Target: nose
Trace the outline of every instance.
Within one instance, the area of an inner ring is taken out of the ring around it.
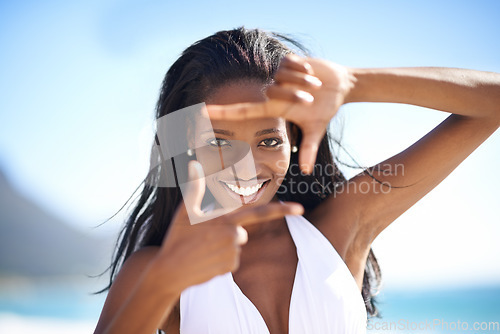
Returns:
[[[261,174],[264,161],[262,160],[262,156],[253,148],[247,151],[248,152],[242,159],[234,163],[232,167],[232,175],[235,180],[248,181],[257,179],[260,174]]]

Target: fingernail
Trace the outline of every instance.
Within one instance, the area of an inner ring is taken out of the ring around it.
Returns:
[[[304,91],[298,91],[295,93],[297,97],[298,97],[302,100],[306,102],[312,102],[314,101],[314,97],[310,94]]]
[[[203,177],[203,170],[200,163],[199,162],[195,160],[191,160],[188,164],[188,175],[190,179],[194,179],[196,178]]]
[[[289,202],[285,204],[291,209],[291,213],[294,215],[302,215],[304,211],[304,209],[302,205],[298,203]]]
[[[302,215],[304,211],[304,209],[302,205],[298,204],[297,204],[293,206],[292,211],[294,215]]]
[[[311,74],[313,73],[313,69],[311,65],[309,63],[305,63],[304,66],[305,69],[307,73]]]
[[[306,76],[306,80],[311,84],[315,86],[320,87],[322,86],[322,82],[316,77],[312,76]]]

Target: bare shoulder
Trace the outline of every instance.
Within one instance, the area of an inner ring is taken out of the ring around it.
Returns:
[[[125,301],[134,287],[140,274],[144,272],[144,271],[158,252],[159,247],[146,247],[135,252],[126,260],[115,279],[109,291],[104,305],[99,320],[96,330],[106,327],[111,321],[121,306]]]
[[[349,181],[340,186],[340,190],[330,196],[311,212],[306,217],[329,241],[343,260],[354,278],[359,288],[361,288],[364,274],[364,270],[369,249],[365,247],[360,247],[359,239],[360,227],[360,212],[359,203],[351,191]]]
[[[313,210],[305,216],[331,243],[342,258],[345,259],[347,253],[355,238],[358,231],[359,217],[359,210],[356,201],[349,195],[349,191],[339,191],[332,194]]]

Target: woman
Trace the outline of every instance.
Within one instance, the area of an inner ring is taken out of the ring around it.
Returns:
[[[260,31],[240,28],[215,34],[190,46],[166,73],[157,107],[157,118],[168,124],[176,112],[205,101],[209,107],[200,114],[193,113],[183,118],[184,128],[166,131],[159,125],[152,155],[152,168],[135,208],[125,226],[113,265],[109,292],[95,333],[152,333],[158,329],[171,333],[357,333],[365,331],[367,315],[377,314],[371,297],[380,280],[380,272],[370,247],[378,234],[440,182],[499,127],[500,121],[500,78],[498,74],[445,68],[351,69],[322,60],[299,57],[275,38]],[[331,155],[326,127],[341,105],[350,102],[387,102],[406,103],[451,112],[450,116],[427,135],[406,150],[368,169],[347,181],[338,170]],[[166,155],[173,140],[178,147],[185,147],[187,153]],[[190,177],[182,176],[187,168]]]

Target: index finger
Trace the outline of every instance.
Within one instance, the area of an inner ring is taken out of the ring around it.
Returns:
[[[298,203],[288,202],[286,203],[271,203],[266,205],[254,207],[237,211],[231,214],[229,218],[236,224],[242,226],[246,226],[256,224],[281,218],[287,215],[302,215],[304,211],[303,206]]]
[[[309,63],[306,58],[300,56],[292,53],[293,54],[289,54],[282,59],[280,66],[285,67],[304,73],[312,75],[314,74],[312,66]]]
[[[202,112],[205,116],[211,119],[238,120],[245,120],[257,118],[265,118],[280,117],[281,111],[276,108],[272,108],[269,102],[250,103],[242,103],[226,105],[207,105]]]
[[[188,163],[188,179],[186,183],[180,185],[181,192],[183,197],[181,211],[185,216],[177,220],[175,224],[188,226],[197,223],[200,219],[202,213],[201,209],[201,205],[205,190],[205,177],[203,169],[200,163],[195,160],[193,160]]]

